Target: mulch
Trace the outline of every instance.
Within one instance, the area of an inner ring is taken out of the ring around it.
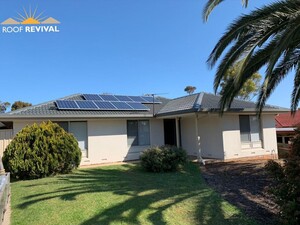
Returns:
[[[268,193],[268,189],[272,186],[272,180],[268,175],[264,167],[267,162],[266,160],[261,160],[259,161],[245,161],[223,162],[209,163],[201,167],[202,175],[208,185],[222,195],[222,197],[232,204],[243,210],[245,214],[263,224],[276,224],[279,220],[277,215],[279,211],[278,207],[274,202],[274,197]]]

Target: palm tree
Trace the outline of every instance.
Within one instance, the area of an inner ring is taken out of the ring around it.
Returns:
[[[218,60],[220,60],[215,76],[214,83],[214,90],[216,92],[224,75],[229,68],[242,59],[243,62],[236,76],[227,83],[220,101],[220,106],[222,111],[229,107],[243,85],[251,76],[255,72],[264,67],[266,68],[264,79],[259,92],[257,103],[257,109],[260,113],[266,101],[272,92],[280,82],[290,72],[294,73],[294,82],[291,100],[291,109],[294,113],[297,108],[300,97],[300,0],[282,0],[252,11],[250,14],[241,16],[229,26],[226,32],[220,39],[214,48],[209,57],[207,62],[210,67],[214,67]],[[215,6],[224,0],[209,0],[204,10],[204,19],[207,19],[209,14]],[[249,1],[244,0],[245,7]],[[222,53],[225,53],[221,60]]]

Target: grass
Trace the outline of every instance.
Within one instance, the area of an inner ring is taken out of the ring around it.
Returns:
[[[81,225],[140,224],[145,225],[149,224],[162,225],[170,224],[187,225],[215,225],[258,224],[244,215],[239,210],[225,201],[203,182],[197,165],[189,164],[182,172],[156,174],[144,172],[138,165],[127,164],[125,165],[111,166],[88,169],[81,169],[69,175],[64,175],[36,180],[13,182],[11,186],[12,190],[12,225]]]

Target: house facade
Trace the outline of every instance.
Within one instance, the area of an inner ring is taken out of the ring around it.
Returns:
[[[0,121],[3,125],[1,131],[9,130],[14,137],[24,126],[49,120],[56,123],[75,136],[82,151],[82,165],[98,164],[112,162],[134,160],[139,158],[141,152],[151,146],[156,146],[168,144],[180,146],[186,150],[189,155],[200,158],[210,158],[224,160],[228,160],[240,158],[277,158],[276,130],[274,116],[280,112],[287,112],[283,108],[267,105],[264,109],[261,117],[257,118],[255,112],[255,103],[237,100],[232,103],[231,109],[226,111],[220,118],[218,106],[220,98],[214,94],[200,93],[173,99],[154,98],[141,96],[93,95],[85,95],[79,94],[18,110],[0,115]]]

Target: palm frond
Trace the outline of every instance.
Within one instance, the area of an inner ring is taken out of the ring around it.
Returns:
[[[213,67],[225,52],[226,52],[219,64],[215,75],[214,84],[214,90],[217,91],[226,71],[238,61],[243,59],[237,75],[222,88],[222,96],[220,102],[220,106],[222,111],[230,107],[232,101],[252,74],[256,72],[264,66],[266,66],[266,74],[258,96],[257,108],[260,113],[270,95],[276,87],[292,69],[296,69],[291,106],[292,110],[295,110],[300,100],[300,75],[298,62],[300,61],[300,0],[282,0],[252,11],[249,15],[243,15],[231,24],[224,35],[220,39],[211,53],[207,61],[209,66]],[[243,4],[247,5],[249,1],[243,0]]]
[[[205,6],[202,14],[203,20],[205,22],[207,21],[209,16],[216,6],[217,6],[222,2],[225,0],[208,0],[208,1]],[[249,6],[248,5],[248,0],[242,0],[242,5],[245,7]]]
[[[255,10],[248,15],[244,15],[239,18],[230,24],[226,32],[220,39],[210,54],[209,58],[208,58],[207,62],[210,67],[213,67],[221,55],[225,50],[231,43],[236,41],[246,35],[252,34],[253,36],[255,33],[257,38],[259,34],[262,36],[267,33],[267,29],[268,30],[276,25],[278,25],[277,29],[282,29],[284,28],[282,20],[278,15],[273,13],[277,11],[275,10],[281,9],[281,14],[287,15],[291,12],[290,8],[286,8],[285,1],[281,2],[278,2],[260,9]],[[275,33],[271,33],[270,36]]]
[[[294,87],[292,93],[291,110],[294,115],[297,109],[300,98],[300,63],[298,63],[295,75],[294,82]]]
[[[205,21],[207,21],[210,14],[216,6],[220,4],[220,3],[224,1],[225,0],[208,0],[208,1],[205,6],[202,14],[203,18],[203,21],[207,22]]]

